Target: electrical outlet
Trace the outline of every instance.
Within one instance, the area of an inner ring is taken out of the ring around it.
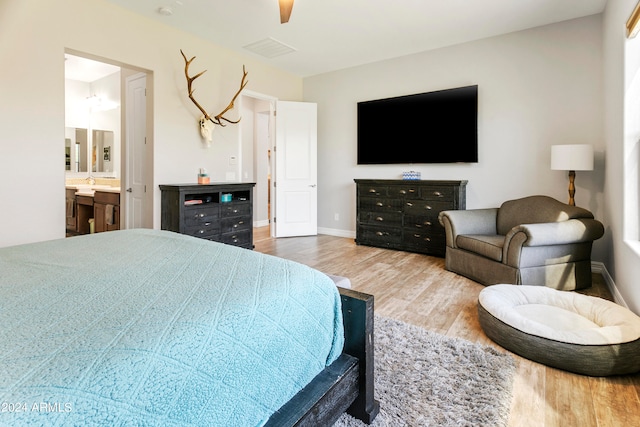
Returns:
[[[339,221],[339,215],[338,213],[334,213],[334,219],[335,221]]]

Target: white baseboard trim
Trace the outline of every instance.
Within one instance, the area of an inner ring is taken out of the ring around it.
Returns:
[[[599,262],[592,261],[591,266],[592,272],[601,274],[606,283],[607,287],[611,293],[615,302],[620,305],[626,308],[629,308],[622,296],[619,292],[616,287],[613,279],[607,270],[603,263]]]
[[[265,219],[267,220],[254,221],[253,223],[253,227],[257,228],[267,226],[270,224],[269,219]]]
[[[355,231],[344,230],[338,229],[326,228],[322,227],[318,227],[318,234],[322,234],[334,236],[338,237],[353,238],[355,239]]]

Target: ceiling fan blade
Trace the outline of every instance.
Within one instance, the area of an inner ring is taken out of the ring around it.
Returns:
[[[279,0],[280,15],[281,23],[282,24],[287,23],[289,20],[293,6],[294,0]]]

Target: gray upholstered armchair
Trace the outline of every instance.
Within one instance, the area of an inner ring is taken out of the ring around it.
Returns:
[[[501,283],[510,284],[541,285],[564,290],[582,289],[591,286],[591,251],[593,241],[600,238],[604,233],[603,225],[586,209],[568,205],[546,196],[537,195],[504,202],[500,208],[447,211],[440,212],[439,220],[446,230],[446,255],[445,264],[447,269],[470,278],[485,285]]]

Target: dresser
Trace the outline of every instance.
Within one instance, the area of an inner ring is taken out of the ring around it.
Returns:
[[[255,183],[216,183],[212,184],[184,184],[160,185],[161,195],[161,229],[167,230],[249,249],[253,249],[253,190]]]
[[[437,256],[445,256],[445,229],[439,224],[438,215],[442,210],[466,209],[466,187],[467,181],[399,180],[356,179],[357,201],[356,244],[416,252]]]

